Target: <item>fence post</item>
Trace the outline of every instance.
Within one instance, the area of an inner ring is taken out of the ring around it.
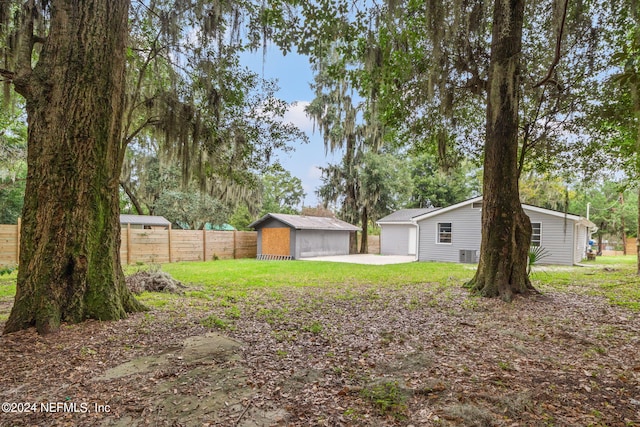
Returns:
[[[207,249],[206,242],[206,230],[207,229],[203,228],[203,261],[206,261],[206,253]]]
[[[131,263],[131,230],[130,223],[127,223],[127,264],[130,265]]]
[[[237,259],[237,234],[236,236],[237,231],[235,229],[233,232],[233,259]]]
[[[17,236],[16,243],[17,241],[16,252],[16,264],[19,264],[20,260],[20,247],[21,227],[21,219],[22,218],[18,217],[17,222]]]
[[[172,251],[172,224],[169,224],[168,233],[168,252],[169,262],[171,263],[173,262]]]

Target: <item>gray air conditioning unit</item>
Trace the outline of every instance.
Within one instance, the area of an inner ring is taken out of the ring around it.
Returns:
[[[477,257],[477,251],[475,250],[460,250],[459,253],[460,259],[459,257],[459,262],[462,263],[469,263],[473,264],[478,262]]]

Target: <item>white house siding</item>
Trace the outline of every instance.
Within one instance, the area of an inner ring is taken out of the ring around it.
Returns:
[[[380,253],[383,255],[408,255],[408,250],[409,228],[415,228],[415,226],[410,224],[381,224],[381,236],[380,241],[381,249]]]
[[[419,250],[418,261],[425,261],[460,262],[460,250],[473,250],[479,252],[481,241],[481,210],[472,208],[469,204],[425,219],[419,222]],[[451,237],[451,244],[437,243],[438,223],[450,223],[452,224]]]
[[[531,211],[525,208],[525,212],[529,217],[532,223],[536,222],[541,223],[541,245],[549,255],[541,260],[539,264],[555,264],[572,265],[574,262],[574,237],[575,221],[567,218]]]
[[[473,208],[468,204],[444,213],[438,214],[419,221],[419,261],[460,262],[460,250],[474,250],[479,257],[481,241],[481,210]],[[541,245],[550,255],[539,262],[542,264],[559,264],[570,265],[581,260],[582,243],[577,243],[574,239],[575,222],[570,219],[529,210],[525,208],[525,213],[530,217],[531,221],[541,223]],[[450,244],[442,243],[437,243],[438,223],[452,223],[452,236]],[[582,231],[582,237],[576,240],[581,242],[586,240],[586,231]],[[581,246],[578,251],[575,246]]]
[[[576,235],[574,251],[574,263],[578,263],[582,261],[586,256],[586,251],[588,242],[587,238],[588,232],[588,228],[581,224],[576,224],[575,229],[575,235]]]

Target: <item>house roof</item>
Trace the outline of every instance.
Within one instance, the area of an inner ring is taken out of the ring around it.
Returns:
[[[572,221],[580,223],[590,228],[594,228],[597,226],[592,222],[583,217],[576,215],[549,209],[526,204],[522,204],[523,209],[558,217],[565,218]],[[478,202],[482,202],[483,198],[482,195],[474,198],[466,200],[456,204],[430,212],[421,215],[413,218],[412,222],[416,222],[428,218],[445,213],[458,208]]]
[[[402,209],[392,213],[384,217],[377,221],[378,224],[408,223],[410,223],[413,218],[417,217],[436,210],[441,208],[431,207],[429,208],[420,208]]]
[[[414,222],[420,221],[424,219],[454,210],[460,207],[467,205],[471,205],[472,203],[482,201],[482,195],[474,198],[466,200],[450,206],[426,213],[413,218]]]
[[[161,216],[140,215],[120,214],[120,223],[123,224],[141,225],[156,226],[168,226],[172,223],[165,218]]]
[[[248,226],[254,228],[258,228],[266,221],[271,218],[275,219],[295,229],[302,230],[306,229],[319,230],[330,230],[353,231],[357,231],[361,230],[360,228],[335,218],[294,215],[269,213]]]

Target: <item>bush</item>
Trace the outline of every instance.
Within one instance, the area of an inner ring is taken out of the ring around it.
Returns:
[[[16,266],[0,266],[0,276],[2,276],[6,274],[8,275],[12,273],[17,270],[18,267]]]

